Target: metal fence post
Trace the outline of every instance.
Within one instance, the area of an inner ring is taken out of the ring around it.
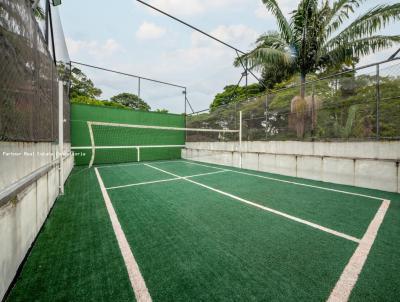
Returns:
[[[380,94],[380,66],[378,63],[376,66],[376,139],[379,140],[380,136]]]
[[[238,113],[237,108],[237,102],[234,103],[235,111],[234,116],[235,122],[234,120],[235,125],[234,123],[234,128],[237,129],[239,125],[238,124],[237,117]]]
[[[239,111],[239,167],[242,168],[242,111]]]
[[[57,83],[59,83],[58,96],[59,101],[58,106],[58,114],[59,112],[58,121],[58,128],[59,136],[58,134],[59,154],[59,186],[60,194],[63,195],[64,193],[64,159],[63,155],[64,151],[64,115],[63,111],[64,101],[64,94],[63,96],[64,88],[64,84],[62,80],[61,80]]]
[[[315,82],[313,82],[312,85],[312,96],[311,113],[311,138],[313,142],[315,138],[315,129],[317,120],[315,110]]]
[[[188,126],[187,123],[187,88],[184,88],[183,92],[182,92],[184,96],[184,125],[187,129]],[[189,132],[185,131],[185,145],[188,137],[188,133]]]
[[[141,79],[142,78],[138,77],[138,96],[140,99],[141,91]]]
[[[268,138],[268,107],[269,99],[269,95],[268,92],[266,96],[265,107],[265,137],[267,141]]]
[[[183,92],[184,98],[184,111],[186,117],[187,114],[187,90],[185,87]]]

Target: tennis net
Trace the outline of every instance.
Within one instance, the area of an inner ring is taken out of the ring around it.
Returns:
[[[159,126],[152,125],[124,124],[105,122],[88,121],[87,125],[90,138],[90,146],[73,147],[73,151],[84,150],[90,152],[90,161],[89,166],[100,164],[109,164],[131,162],[135,162],[165,159],[176,159],[181,158],[181,151],[185,146],[186,137],[196,138],[207,137],[213,137],[221,141],[226,140],[229,136],[229,140],[235,139],[239,140],[239,130],[223,128],[219,129],[199,128],[190,128]]]

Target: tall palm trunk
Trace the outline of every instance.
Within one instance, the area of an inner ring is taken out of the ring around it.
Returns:
[[[305,99],[306,87],[306,74],[302,72],[300,76],[301,85],[300,88],[300,94],[301,98]]]
[[[300,89],[300,96],[294,97],[291,102],[291,111],[293,115],[292,117],[292,121],[289,121],[289,123],[294,123],[294,128],[296,129],[297,137],[302,138],[304,137],[307,117],[306,118],[307,112],[307,103],[305,99],[306,88],[305,86],[306,78],[306,74],[302,72],[300,78],[301,82]]]

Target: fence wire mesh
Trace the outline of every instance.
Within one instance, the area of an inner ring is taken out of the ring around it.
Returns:
[[[54,59],[48,50],[48,46],[33,14],[30,0],[0,0],[0,58],[0,141],[50,142],[56,141],[58,136],[58,73]],[[65,84],[64,99],[64,114],[65,126],[64,133],[65,141],[70,141],[69,128],[69,109],[68,84]],[[59,68],[69,66],[66,64],[60,64]]]
[[[400,139],[400,60],[396,59],[380,63],[374,64],[305,83],[304,98],[300,97],[301,85],[297,84],[243,101],[219,107],[215,109],[188,117],[188,127],[194,124],[198,127],[206,127],[210,124],[217,125],[228,125],[238,130],[238,122],[231,123],[231,116],[238,116],[238,112],[242,110],[243,118],[243,141],[288,140],[320,141],[389,140]],[[202,142],[208,139],[202,137]]]
[[[186,116],[186,127],[194,129],[221,129],[221,132],[211,132],[191,131],[187,131],[186,136],[186,142],[202,142],[233,141],[238,141],[239,137],[238,133],[225,132],[222,130],[235,130],[239,129],[239,116],[238,103],[235,103],[222,106],[210,111],[209,110]]]

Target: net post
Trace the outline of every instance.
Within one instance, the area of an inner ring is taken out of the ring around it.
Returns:
[[[140,162],[140,147],[136,147],[137,151],[137,162]]]
[[[95,154],[95,145],[93,132],[92,127],[92,122],[88,121],[87,122],[90,138],[91,144],[91,148],[92,152],[91,159],[89,164],[89,168],[91,168],[94,162]]]
[[[184,96],[184,127],[187,127],[187,88],[184,88],[183,92],[182,92]],[[187,131],[185,131],[185,143],[186,145],[187,135]]]
[[[58,114],[59,112],[58,121],[58,140],[59,162],[59,191],[62,196],[64,193],[64,164],[63,160],[64,146],[63,141],[64,143],[64,115],[63,108],[64,104],[63,93],[64,89],[63,82],[59,80],[58,85]]]
[[[187,110],[187,90],[188,89],[184,88],[183,92],[182,92],[184,96],[184,108],[185,118],[186,120]],[[185,126],[186,128],[186,123]]]
[[[239,167],[242,168],[242,111],[239,111]]]

